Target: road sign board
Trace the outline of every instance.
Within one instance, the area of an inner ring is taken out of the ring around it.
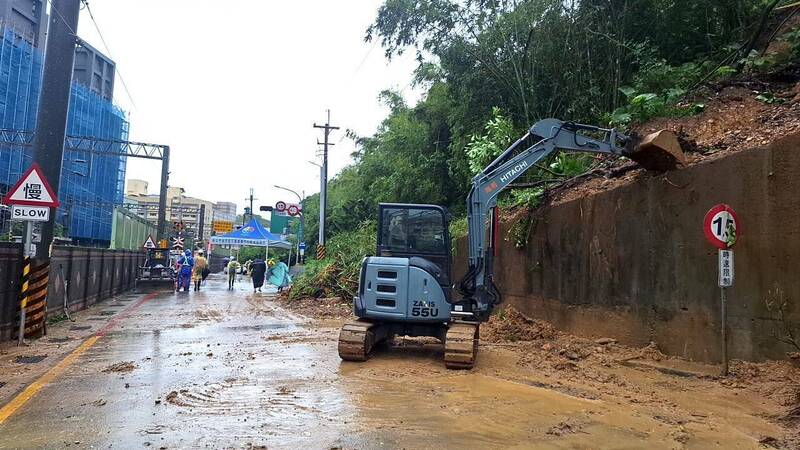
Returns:
[[[305,242],[301,242],[298,245],[300,250],[301,249],[305,249],[306,247],[306,246]]]
[[[213,230],[217,233],[227,233],[233,231],[234,222],[230,221],[213,221]]]
[[[299,216],[302,210],[300,205],[296,204],[289,204],[287,208],[287,213],[291,216]]]
[[[142,247],[147,249],[156,248],[156,244],[152,236],[153,235],[148,235],[147,240],[143,243]]]
[[[287,206],[287,204],[286,203],[282,201],[278,201],[276,204],[275,209],[280,212],[284,212],[286,210]]]
[[[34,163],[22,176],[19,180],[9,191],[2,203],[8,205],[18,205],[48,207],[58,207],[59,203],[54,192],[43,174],[39,165]]]
[[[12,205],[11,214],[12,219],[24,221],[45,222],[49,220],[50,212],[50,207],[46,206],[34,206]]]
[[[175,237],[172,237],[172,249],[181,250],[185,249],[184,248],[184,243],[185,241],[183,237],[179,236]]]
[[[721,249],[718,251],[719,255],[719,279],[718,283],[720,287],[730,287],[733,285],[734,277],[734,254],[733,250]]]
[[[737,239],[741,234],[740,225],[736,213],[729,205],[723,204],[718,204],[711,208],[706,214],[703,224],[703,231],[706,238],[712,245],[720,249],[725,249],[730,248],[735,244]]]

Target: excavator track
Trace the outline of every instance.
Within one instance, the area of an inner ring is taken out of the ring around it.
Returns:
[[[353,361],[362,362],[368,360],[370,352],[375,343],[375,335],[372,330],[377,324],[361,320],[345,323],[340,332],[338,344],[338,352],[341,359],[348,361]]]
[[[479,328],[478,324],[458,322],[451,325],[447,331],[445,343],[445,366],[450,369],[471,369],[474,365],[478,348],[478,338]]]

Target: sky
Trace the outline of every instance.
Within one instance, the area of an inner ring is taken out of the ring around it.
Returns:
[[[360,135],[372,134],[389,111],[376,99],[381,90],[391,88],[402,91],[409,102],[414,103],[420,94],[409,85],[416,65],[413,52],[387,61],[379,44],[364,42],[365,31],[374,18],[382,0],[215,0],[90,0],[90,7],[108,47],[104,45],[86,10],[81,11],[77,35],[115,60],[118,70],[114,94],[116,104],[129,113],[131,140],[171,146],[170,185],[183,187],[188,195],[212,201],[236,201],[240,214],[251,187],[255,192],[255,205],[273,205],[280,200],[292,202],[297,198],[272,186],[280,185],[308,195],[319,191],[319,168],[307,161],[319,161],[317,141],[323,133],[312,125],[325,123],[327,109],[331,109],[331,124],[342,128],[332,132],[329,171],[330,177],[350,163],[355,146],[344,134],[350,128]],[[127,177],[148,180],[151,194],[158,192],[160,167],[157,161],[129,159]]]

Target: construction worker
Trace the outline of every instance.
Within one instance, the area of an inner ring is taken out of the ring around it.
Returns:
[[[188,292],[192,273],[193,272],[194,260],[192,256],[192,252],[190,250],[186,250],[182,256],[177,260],[178,270],[178,279],[176,289],[178,293],[183,288],[184,292]]]
[[[192,280],[194,284],[194,291],[200,291],[200,286],[204,278],[204,275],[208,269],[208,262],[204,256],[203,250],[199,250],[196,255],[194,259],[194,265],[192,273]]]
[[[229,290],[233,290],[237,272],[242,266],[236,261],[235,257],[231,257],[229,262],[227,266],[228,280]]]

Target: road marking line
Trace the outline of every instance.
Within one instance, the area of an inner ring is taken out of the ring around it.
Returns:
[[[153,293],[147,295],[128,308],[124,310],[117,316],[113,318],[101,329],[92,335],[54,366],[28,386],[7,404],[0,409],[0,424],[4,423],[11,416],[20,408],[33,398],[40,390],[62,373],[80,356],[95,344],[100,338],[104,336],[122,319],[126,317],[132,312],[146,302],[156,297],[159,293]]]

